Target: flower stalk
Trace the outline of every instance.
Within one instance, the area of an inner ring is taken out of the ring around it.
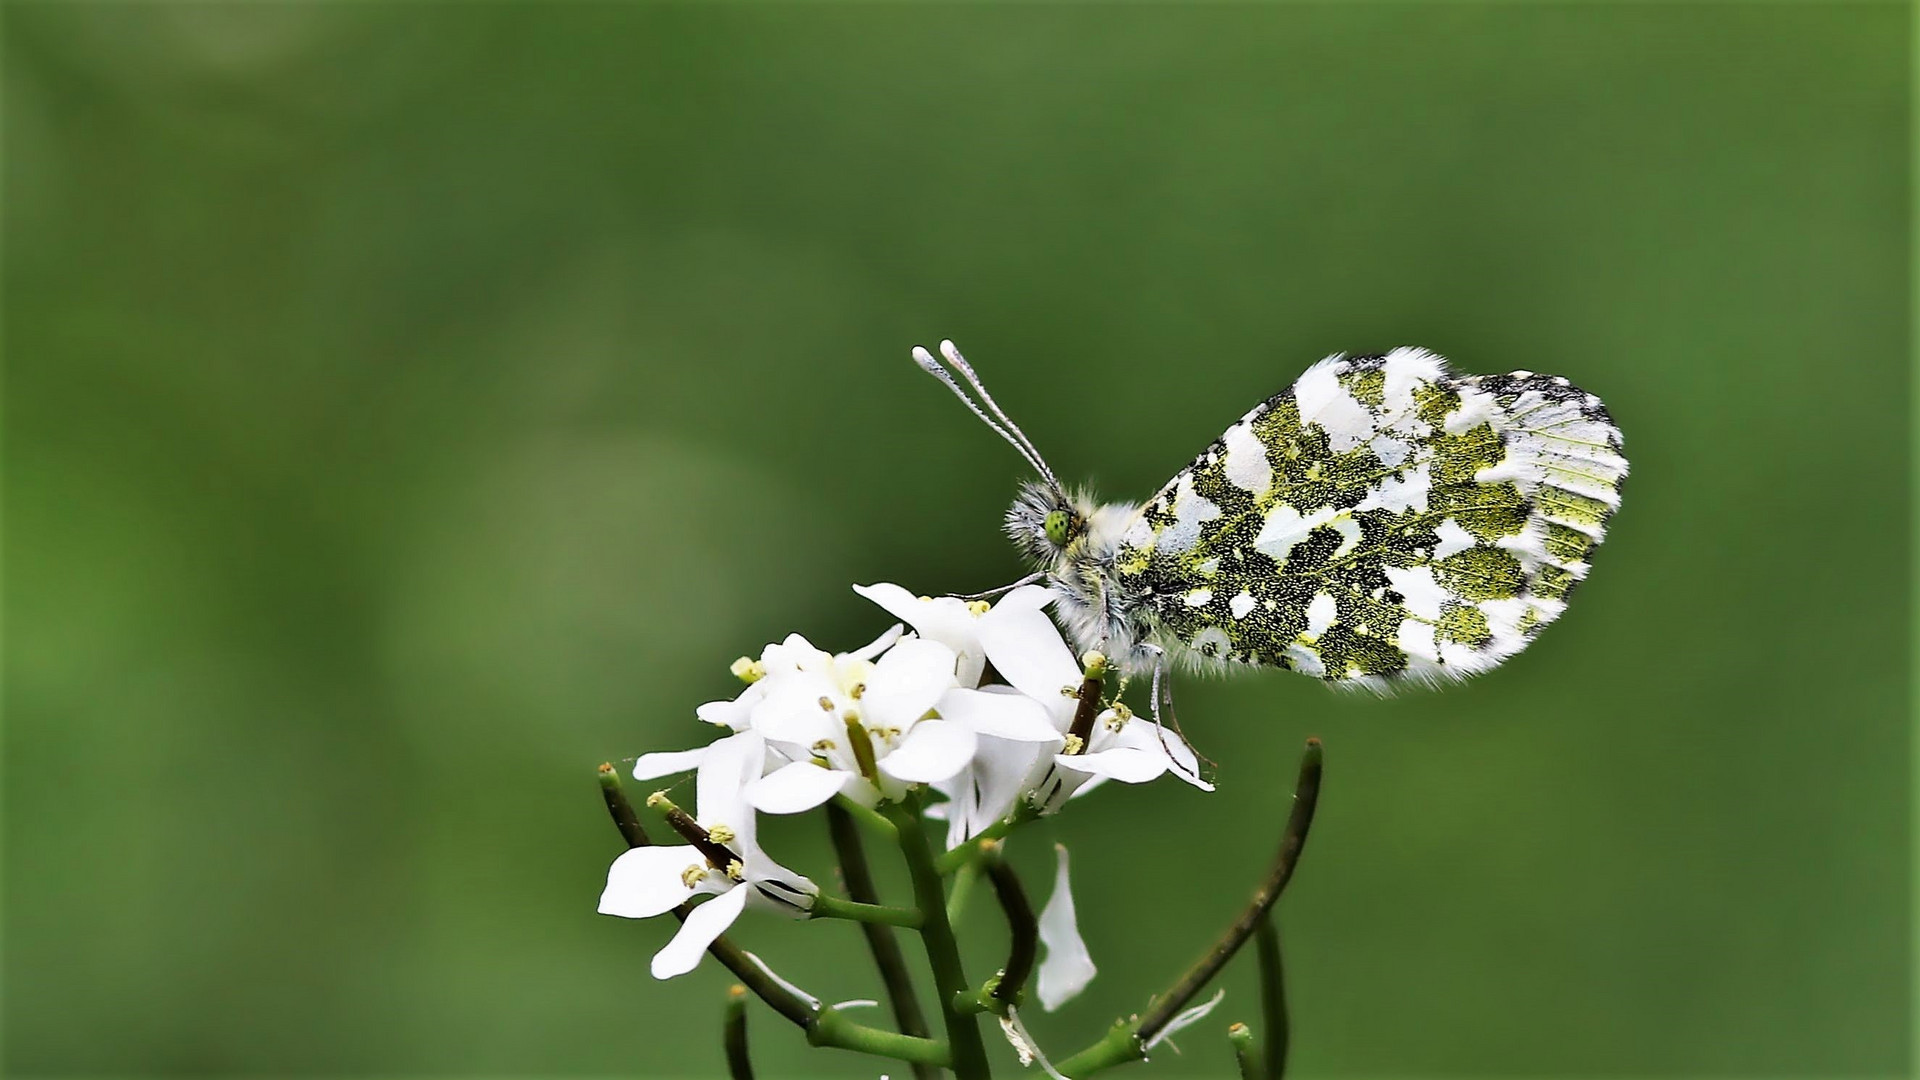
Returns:
[[[1210,949],[1134,1022],[1116,1025],[1102,1039],[1055,1066],[1063,1075],[1080,1080],[1108,1067],[1145,1057],[1148,1048],[1162,1036],[1193,1000],[1258,930],[1294,872],[1314,816],[1322,774],[1322,743],[1316,738],[1309,738],[1303,755],[1287,825],[1271,869],[1244,911]]]
[[[1267,1080],[1262,1068],[1261,1060],[1256,1051],[1254,1034],[1244,1023],[1235,1023],[1228,1028],[1228,1039],[1233,1048],[1241,1080]]]
[[[1263,1062],[1263,1071],[1268,1080],[1283,1080],[1289,1047],[1290,1029],[1285,996],[1284,979],[1277,921],[1270,910],[1256,928],[1255,945],[1258,962],[1262,1020],[1265,1028]]]
[[[968,987],[955,936],[946,917],[943,880],[936,866],[931,844],[919,823],[916,805],[888,802],[882,810],[897,828],[899,845],[913,885],[916,903],[924,917],[920,932],[936,984],[936,996],[941,1009],[955,1073],[958,1080],[985,1080],[990,1074],[984,1043],[976,1019],[958,1008],[954,996]]]
[[[896,935],[889,925],[863,922],[862,929],[883,984],[899,1030],[903,1034],[924,1038],[930,1034]],[[829,831],[839,864],[842,881],[852,899],[862,903],[877,904],[879,899],[854,817],[846,807],[847,800],[837,799],[826,804]],[[916,1080],[936,1080],[938,1068],[926,1063],[914,1063]]]
[[[982,846],[982,863],[1009,925],[1010,939],[1009,957],[991,991],[994,1012],[1006,1016],[1007,1009],[1020,1003],[1027,982],[1035,967],[1038,939],[1038,922],[1033,908],[1018,877],[1004,859],[1001,844],[996,841]]]
[[[731,1080],[754,1080],[747,1035],[746,1006],[747,989],[743,986],[735,983],[729,990],[725,1016],[723,1042]]]

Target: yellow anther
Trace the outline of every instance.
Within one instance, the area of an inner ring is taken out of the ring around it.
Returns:
[[[917,598],[921,602],[929,603],[933,601],[931,596],[922,595]]]
[[[752,684],[765,676],[767,672],[763,664],[746,656],[741,656],[730,665],[730,672],[745,683]]]
[[[1123,725],[1132,718],[1134,714],[1124,702],[1115,701],[1112,706],[1112,722],[1117,726]]]
[[[736,833],[728,826],[724,824],[715,824],[708,829],[709,836],[715,842],[723,845],[732,844],[736,839]]]
[[[985,614],[991,610],[991,605],[987,602],[983,600],[975,600],[967,603],[967,608],[974,616],[980,616]]]
[[[726,869],[726,873],[729,879],[738,882],[744,880],[744,868],[742,862],[735,860],[728,863]]]
[[[849,692],[849,696],[855,700],[861,699],[864,695],[866,688],[866,684],[862,682],[853,685]]]
[[[818,698],[817,702],[822,711],[830,713],[834,711],[834,705],[831,699],[825,695]]]
[[[1060,691],[1061,696],[1067,698],[1077,698],[1080,689],[1076,686],[1068,685],[1062,687]]]
[[[681,875],[682,883],[688,888],[694,888],[709,875],[709,871],[706,867],[696,864],[691,864],[684,869]]]
[[[1069,733],[1066,737],[1062,752],[1070,756],[1079,754],[1085,748],[1085,743],[1079,735]]]
[[[822,739],[813,744],[810,749],[814,751],[823,753],[835,749],[837,744],[832,739]]]

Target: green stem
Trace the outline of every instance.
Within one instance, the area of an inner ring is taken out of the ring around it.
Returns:
[[[749,1054],[745,1009],[746,987],[734,984],[729,991],[724,1028],[724,1046],[731,1080],[755,1080]]]
[[[991,994],[1001,1008],[1019,1005],[1026,982],[1032,973],[1037,953],[1037,918],[1018,877],[1002,856],[1000,844],[994,843],[984,849],[983,858],[985,869],[1008,921],[1011,939],[1009,957]]]
[[[970,841],[939,856],[936,861],[939,873],[943,876],[955,873],[962,867],[979,859],[983,844],[1002,839],[1019,827],[1038,818],[1039,814],[1029,803],[1022,801],[1004,817],[979,833]]]
[[[875,810],[843,795],[836,795],[830,802],[831,808],[841,810],[891,840],[897,836],[893,824]]]
[[[1228,1028],[1228,1038],[1233,1048],[1241,1080],[1267,1080],[1263,1073],[1259,1056],[1256,1052],[1254,1035],[1244,1023],[1235,1023]]]
[[[809,917],[842,919],[864,923],[918,929],[923,921],[922,914],[914,909],[844,900],[823,892],[815,896]]]
[[[1308,739],[1298,775],[1290,816],[1272,867],[1243,913],[1202,957],[1134,1023],[1120,1022],[1095,1044],[1054,1065],[1060,1073],[1078,1080],[1115,1065],[1144,1058],[1146,1048],[1257,931],[1293,874],[1314,815],[1322,773],[1322,745],[1318,739]]]
[[[1268,875],[1245,910],[1208,952],[1149,1009],[1135,1029],[1143,1043],[1149,1042],[1211,981],[1264,921],[1294,872],[1314,815],[1322,771],[1322,745],[1318,739],[1308,739],[1301,764],[1288,823],[1273,864]]]
[[[958,947],[946,916],[943,884],[931,845],[919,821],[915,804],[889,803],[883,811],[896,828],[900,847],[914,888],[916,903],[925,918],[920,931],[936,984],[936,993],[952,1053],[952,1066],[958,1080],[985,1080],[990,1076],[986,1051],[976,1019],[955,1008],[955,993],[968,988]]]
[[[1270,910],[1256,928],[1255,946],[1258,963],[1262,1018],[1265,1029],[1264,1048],[1264,1072],[1269,1080],[1281,1080],[1285,1072],[1290,1036],[1279,936],[1274,915]]]
[[[930,1032],[916,995],[897,937],[888,925],[863,922],[862,928],[894,1013],[897,1027],[902,1034],[926,1038]],[[853,814],[837,800],[826,804],[830,835],[840,864],[842,878],[849,895],[857,902],[877,904],[879,899]],[[937,1080],[939,1069],[926,1063],[914,1063],[915,1080]],[[890,823],[867,809],[891,836],[895,832]]]
[[[845,1049],[877,1056],[889,1057],[914,1064],[939,1067],[952,1065],[952,1056],[946,1042],[901,1034],[867,1026],[847,1019],[840,1011],[832,1006],[823,1006],[808,1030],[808,1040],[811,1045]]]
[[[946,906],[948,922],[957,923],[961,917],[973,888],[979,877],[979,864],[975,861],[963,862],[954,874]]]

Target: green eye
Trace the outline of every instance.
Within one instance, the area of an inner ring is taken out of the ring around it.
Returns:
[[[1044,523],[1045,533],[1049,541],[1058,547],[1063,547],[1067,544],[1069,524],[1069,513],[1064,510],[1054,510],[1047,514]]]

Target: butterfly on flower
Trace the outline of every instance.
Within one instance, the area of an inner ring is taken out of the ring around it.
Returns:
[[[1042,478],[1023,485],[1005,518],[1006,531],[1057,597],[1056,609],[1079,648],[1101,650],[1127,673],[1161,673],[1168,660],[1197,669],[1249,664],[1298,671],[1337,684],[1384,690],[1410,682],[1434,684],[1487,671],[1521,650],[1563,611],[1617,507],[1627,466],[1619,431],[1599,399],[1561,378],[1521,371],[1501,376],[1457,376],[1431,351],[1401,347],[1383,355],[1328,357],[1247,413],[1142,504],[1097,502],[1087,491],[1068,492],[949,340],[938,358],[918,347],[913,356],[1021,454]]]

